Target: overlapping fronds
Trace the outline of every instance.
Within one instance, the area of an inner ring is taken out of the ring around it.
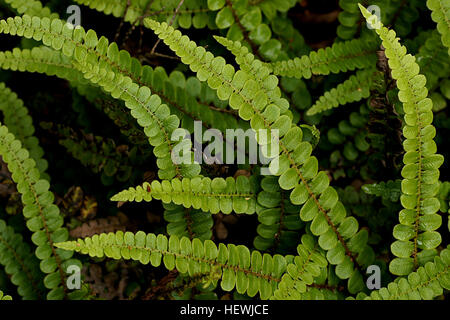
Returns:
[[[187,273],[191,276],[201,273],[212,273],[220,275],[221,281],[221,288],[226,291],[232,291],[235,287],[238,293],[245,293],[253,298],[259,291],[261,299],[267,299],[271,297],[286,269],[289,259],[279,255],[262,254],[258,251],[250,251],[246,246],[229,244],[227,246],[221,243],[218,247],[211,240],[201,241],[197,239],[190,240],[186,237],[179,238],[175,236],[167,237],[163,235],[147,234],[141,231],[134,234],[130,232],[120,232],[96,235],[91,238],[79,239],[75,241],[61,242],[55,245],[62,249],[88,254],[92,257],[107,257],[115,259],[132,259],[156,267],[162,264],[169,270],[176,268],[180,273]]]
[[[443,294],[444,290],[450,290],[450,248],[448,247],[441,251],[440,256],[435,256],[433,261],[429,261],[423,266],[419,267],[416,271],[411,273],[406,277],[399,277],[394,281],[390,283],[385,287],[371,292],[369,296],[363,293],[357,295],[357,299],[374,300],[430,300]]]
[[[172,133],[179,125],[179,118],[175,115],[171,115],[168,106],[162,103],[160,98],[156,95],[146,86],[140,86],[127,75],[144,72],[137,60],[130,57],[129,53],[124,50],[120,51],[115,43],[111,43],[104,37],[98,38],[94,30],[90,30],[86,33],[82,27],[75,28],[58,19],[38,18],[25,15],[21,17],[10,18],[0,21],[0,32],[6,34],[17,35],[43,42],[44,45],[49,46],[56,50],[62,50],[63,54],[74,59],[73,63],[79,71],[83,73],[85,78],[98,85],[111,94],[114,98],[123,100],[133,116],[144,129],[144,133],[148,136],[150,144],[154,146],[154,153],[158,160],[160,178],[169,178],[186,176],[190,177],[195,176],[199,173],[200,167],[197,163],[176,165],[171,161],[171,153],[174,147],[178,143],[171,140]],[[191,143],[186,139],[180,139],[185,143]]]
[[[373,251],[367,244],[367,231],[358,232],[358,223],[354,217],[346,217],[345,207],[338,200],[337,192],[329,185],[329,181],[326,175],[318,174],[318,163],[316,158],[310,155],[312,150],[311,144],[305,141],[301,142],[303,134],[302,129],[292,124],[292,120],[287,115],[279,116],[287,108],[270,104],[259,83],[250,77],[242,70],[237,71],[222,58],[218,57],[198,46],[186,36],[164,23],[160,23],[147,18],[143,23],[154,31],[196,74],[200,81],[206,81],[210,87],[216,90],[220,99],[229,101],[231,107],[238,110],[241,117],[245,120],[249,120],[253,129],[278,129],[280,135],[279,148],[281,155],[276,159],[280,161],[277,169],[272,165],[278,162],[272,160],[271,165],[274,174],[280,175],[279,182],[281,188],[287,190],[294,189],[290,195],[290,200],[294,204],[303,206],[300,212],[300,218],[304,221],[313,221],[310,227],[313,234],[319,237],[319,245],[330,252],[331,263],[336,265],[336,273],[343,279],[348,279],[354,274],[358,273],[356,265],[360,264],[364,265],[373,260]],[[257,140],[260,144],[267,145],[275,142]],[[278,84],[273,80],[273,87]]]
[[[283,190],[281,190],[276,177],[269,176],[263,178],[261,182],[262,191],[258,193],[257,202],[260,207],[257,207],[258,220],[260,223],[257,228],[258,235],[254,239],[253,243],[256,249],[264,251],[267,250],[276,250],[282,253],[288,253],[295,249],[295,244],[299,236],[299,231],[304,225],[298,214],[300,208],[290,203],[288,194]]]
[[[191,239],[197,238],[203,240],[211,239],[212,235],[212,229],[214,222],[211,214],[210,213],[181,206],[171,203],[167,204],[164,204],[164,220],[168,222],[167,227],[167,233],[171,236],[175,235],[179,237],[187,237]]]
[[[310,289],[314,289],[313,285],[318,279],[321,274],[322,270],[327,268],[328,262],[326,258],[317,251],[317,244],[310,235],[303,235],[301,239],[301,243],[297,248],[298,255],[295,256],[293,262],[287,265],[286,272],[283,276],[279,285],[272,298],[270,299],[279,300],[306,300],[321,299],[317,296],[320,291],[312,293]],[[326,298],[322,295],[321,300]]]

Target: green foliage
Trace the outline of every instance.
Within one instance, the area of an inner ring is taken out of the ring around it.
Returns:
[[[48,7],[43,6],[41,2],[36,0],[6,0],[4,1],[13,8],[20,14],[27,14],[31,16],[45,17],[52,18],[58,18],[58,13],[52,13]]]
[[[275,75],[309,79],[313,75],[327,75],[331,73],[337,73],[351,71],[358,69],[364,69],[373,66],[376,61],[376,56],[375,52],[379,46],[378,42],[371,39],[355,39],[350,41],[334,43],[333,46],[311,52],[308,56],[297,57],[291,60],[273,62],[271,66]]]
[[[329,142],[340,150],[345,158],[350,161],[355,161],[365,152],[369,149],[370,145],[367,138],[368,135],[366,129],[368,118],[368,109],[364,104],[359,108],[359,112],[351,112],[348,120],[341,120],[336,127],[331,128],[326,135]]]
[[[55,248],[54,242],[64,241],[68,239],[68,230],[62,226],[64,221],[60,214],[57,206],[53,204],[54,196],[49,190],[49,184],[47,180],[41,179],[39,171],[36,167],[34,160],[29,157],[29,153],[14,136],[3,124],[0,128],[0,154],[5,162],[8,164],[8,169],[12,172],[12,176],[17,185],[17,190],[21,193],[24,206],[23,213],[27,221],[26,226],[33,233],[32,238],[33,242],[37,247],[35,254],[41,260],[40,265],[41,271],[47,275],[44,280],[46,288],[52,290],[48,293],[47,298],[52,299],[60,299],[66,295],[65,290],[65,271],[68,265],[79,265],[79,260],[71,259],[72,253]]]
[[[300,212],[300,218],[304,221],[311,221],[311,231],[314,235],[319,236],[319,245],[333,256],[331,263],[337,265],[336,272],[341,279],[347,279],[358,272],[357,264],[366,265],[371,263],[374,255],[373,251],[367,244],[367,233],[363,230],[359,231],[358,222],[352,217],[346,217],[345,207],[338,200],[337,192],[329,184],[327,176],[319,173],[317,160],[314,156],[310,156],[312,149],[311,145],[305,141],[296,146],[295,142],[302,139],[302,130],[296,126],[292,126],[292,121],[288,116],[272,117],[284,111],[282,106],[268,105],[268,100],[257,81],[250,79],[248,74],[241,70],[235,72],[234,67],[225,63],[224,59],[220,57],[214,58],[213,54],[200,47],[176,30],[164,23],[160,23],[147,18],[143,22],[147,27],[152,28],[159,37],[181,58],[183,63],[187,63],[201,81],[207,81],[209,86],[217,90],[219,98],[229,100],[231,107],[239,110],[239,115],[245,120],[249,120],[253,129],[279,129],[281,156],[280,165],[277,171],[271,171],[276,175],[280,175],[279,182],[281,188],[287,190],[294,189],[290,195],[290,199],[293,204],[299,205],[304,204]]]
[[[357,299],[374,300],[430,300],[438,296],[442,295],[444,289],[449,291],[450,287],[450,248],[448,247],[441,251],[440,256],[435,256],[433,261],[428,261],[425,265],[418,268],[415,272],[411,272],[407,277],[398,277],[395,281],[390,283],[385,287],[378,290],[374,291],[368,296],[365,294],[358,294]]]
[[[6,87],[4,83],[0,83],[0,109],[4,115],[4,122],[11,133],[15,135],[21,142],[28,151],[29,149],[30,156],[35,162],[38,169],[43,177],[48,179],[48,175],[45,174],[48,164],[46,160],[42,158],[44,153],[43,149],[40,147],[38,139],[34,136],[35,129],[33,125],[31,116],[28,114],[28,110],[24,105],[23,101],[18,98],[16,94]]]
[[[379,183],[367,184],[362,186],[362,190],[366,193],[380,197],[384,200],[387,199],[393,202],[397,202],[400,197],[401,193],[401,180],[390,180],[386,182],[382,181]]]
[[[427,0],[427,7],[432,11],[431,16],[433,21],[437,23],[437,29],[441,36],[442,42],[445,47],[449,48],[449,56],[450,54],[450,22],[448,16],[448,12],[450,9],[450,5],[449,1],[443,0]]]
[[[175,165],[170,158],[171,152],[176,144],[170,138],[172,133],[179,125],[179,117],[170,114],[168,106],[161,103],[161,99],[145,86],[139,86],[127,75],[121,74],[132,74],[147,77],[151,69],[141,67],[138,61],[130,57],[129,53],[123,50],[119,52],[117,45],[108,41],[105,37],[98,39],[96,33],[92,30],[85,32],[83,28],[73,28],[58,19],[38,18],[26,15],[18,17],[0,21],[0,32],[13,35],[17,34],[40,41],[56,50],[62,50],[63,54],[69,57],[73,57],[77,69],[83,73],[85,78],[100,86],[115,98],[123,100],[133,116],[144,129],[151,145],[155,147],[154,152],[159,159],[160,167],[159,178],[171,178],[175,176],[194,176],[199,173],[200,168],[198,164],[186,165]]]
[[[171,1],[158,0],[154,1],[146,0],[143,1],[135,0],[130,1],[130,6],[127,6],[127,1],[113,0],[75,0],[76,3],[87,6],[108,15],[112,15],[116,17],[123,17],[126,22],[139,24],[141,17],[146,14],[153,15],[157,15],[161,21],[169,21],[174,14],[179,1],[169,0]],[[213,27],[214,25],[210,12],[204,1],[185,1],[189,3],[182,7],[174,22],[178,26],[185,28],[193,27],[198,28]]]
[[[0,292],[0,300],[4,300],[4,301],[8,300],[12,300],[12,297],[8,295],[5,295],[1,290]]]
[[[395,32],[386,28],[362,7],[363,14],[372,24],[382,40],[392,73],[392,77],[397,80],[397,85],[399,89],[399,98],[403,105],[405,126],[403,130],[405,154],[403,159],[404,165],[402,172],[402,194],[400,199],[404,208],[400,213],[400,223],[394,229],[394,236],[397,240],[391,246],[392,253],[397,256],[390,264],[390,272],[399,275],[407,275],[420,265],[431,259],[437,253],[435,249],[441,242],[441,236],[436,230],[441,226],[441,216],[436,213],[439,209],[440,204],[435,196],[438,191],[439,168],[444,160],[442,155],[436,154],[436,145],[433,139],[436,131],[432,124],[433,117],[432,108],[432,101],[427,97],[428,91],[425,86],[426,77],[418,73],[420,69],[413,56],[406,54],[406,48],[400,44],[396,36]]]
[[[260,0],[239,1],[221,0],[74,0],[80,4],[116,18],[115,42],[108,41],[112,28],[103,28],[105,37],[91,29],[69,25],[38,1],[4,0],[19,16],[0,18],[0,34],[20,37],[22,42],[5,42],[0,57],[0,78],[20,94],[28,106],[0,81],[0,109],[3,115],[0,131],[0,201],[6,205],[0,212],[0,274],[0,289],[10,292],[13,283],[22,299],[94,299],[96,287],[128,299],[247,299],[251,298],[308,300],[363,299],[444,299],[450,286],[448,273],[449,257],[447,226],[442,225],[449,212],[450,190],[444,158],[449,127],[447,103],[450,98],[448,0],[361,1],[363,6],[376,5],[381,8],[381,22],[363,7],[355,0],[340,0],[336,22],[337,3],[330,4],[331,14],[325,14],[310,1]],[[203,129],[216,129],[223,134],[229,129],[249,130],[270,161],[264,174],[261,164],[200,164],[193,160],[197,147],[190,136],[199,129]],[[69,265],[82,266],[80,261],[71,257],[75,253],[91,256],[82,258],[88,267],[82,290],[69,291],[66,281]],[[366,267],[380,265],[383,288],[372,292],[366,287]],[[33,73],[36,90],[26,90],[15,71]],[[127,279],[115,288],[100,279],[117,276],[118,265]],[[325,37],[310,31],[310,22],[327,28]],[[170,270],[161,278],[161,269],[146,268],[148,264]],[[430,13],[435,26],[419,17]],[[277,130],[280,139],[269,139],[264,133],[272,134]],[[81,229],[89,237],[73,240]],[[52,8],[67,5],[50,1],[45,3]],[[181,148],[184,162],[174,161]],[[61,144],[69,153],[58,155]],[[166,45],[177,55],[168,56]],[[51,193],[49,172],[54,178]],[[57,76],[42,82],[44,76]]]
[[[31,300],[42,299],[42,296],[45,289],[42,280],[43,276],[39,269],[39,263],[36,257],[32,254],[30,246],[24,242],[22,236],[19,234],[15,233],[13,228],[6,225],[5,221],[0,220],[0,264],[4,266],[6,272],[11,276],[11,280],[18,288],[18,293],[26,300]]]
[[[293,245],[299,237],[299,230],[304,226],[298,214],[300,206],[296,206],[289,202],[288,194],[279,187],[276,177],[269,176],[263,178],[261,182],[262,191],[258,194],[257,203],[257,211],[259,224],[257,228],[258,236],[255,238],[253,243],[256,249],[264,251],[267,250],[275,250],[284,254],[289,253],[296,247]]]
[[[365,98],[368,98],[372,89],[373,78],[379,75],[378,73],[370,70],[365,70],[359,71],[341,84],[327,92],[316,101],[314,105],[307,111],[307,115],[314,115],[325,111],[332,108],[336,108],[340,105],[344,105],[348,103],[358,102]]]
[[[167,203],[173,203],[178,205],[182,205],[186,208],[200,209],[206,212],[216,213],[221,212],[228,214],[232,212],[251,214],[255,212],[256,198],[253,180],[243,176],[239,176],[235,179],[229,177],[225,179],[221,178],[216,178],[212,179],[199,177],[168,180],[159,181],[155,180],[150,183],[146,182],[141,186],[135,188],[131,187],[127,190],[122,191],[111,198],[112,201],[135,201],[139,202],[143,200],[148,202],[153,199],[157,199]]]
[[[212,235],[213,219],[210,213],[199,210],[185,208],[181,206],[171,203],[167,204],[164,204],[164,219],[168,222],[167,227],[167,232],[169,236],[186,237],[192,239],[196,238],[203,240],[211,239]]]
[[[128,232],[120,232],[96,235],[91,238],[79,239],[75,241],[61,242],[56,245],[60,248],[84,254],[88,254],[92,257],[108,257],[116,259],[130,259],[138,261],[144,264],[150,264],[155,267],[163,264],[169,271],[175,268],[182,273],[187,273],[192,276],[202,273],[212,273],[221,275],[221,288],[226,291],[232,291],[235,287],[238,293],[245,293],[253,298],[259,291],[261,299],[266,299],[270,298],[285,269],[289,259],[279,255],[262,254],[257,251],[250,252],[245,246],[240,245],[236,246],[231,244],[227,246],[221,244],[217,247],[210,239],[203,242],[196,238],[192,241],[185,237],[179,238],[175,236],[167,237],[163,235],[147,234],[141,231],[135,234]]]
[[[293,263],[288,264],[286,269],[287,271],[283,276],[279,285],[272,298],[275,300],[313,300],[336,299],[330,290],[323,290],[317,289],[313,286],[321,274],[321,270],[327,267],[328,261],[317,250],[317,245],[310,235],[303,235],[301,240],[302,244],[298,245],[297,249],[298,255],[294,257]]]

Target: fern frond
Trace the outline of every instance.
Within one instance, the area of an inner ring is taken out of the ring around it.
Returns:
[[[5,295],[0,289],[0,300],[5,300],[3,301],[12,300],[12,297],[8,295]]]
[[[16,233],[12,227],[6,225],[5,221],[0,220],[0,265],[4,266],[6,273],[10,275],[12,283],[18,287],[18,293],[25,300],[31,300],[42,299],[45,288],[42,281],[44,276],[39,269],[39,261],[34,257],[30,247],[27,243],[24,242],[22,236]]]
[[[266,176],[261,181],[262,191],[258,193],[257,201],[258,205],[256,211],[258,215],[258,220],[260,223],[257,228],[258,237],[257,235],[253,242],[256,249],[263,251],[271,249],[284,254],[289,253],[294,249],[299,237],[299,231],[304,225],[298,214],[300,207],[292,204],[289,200],[289,195],[279,187],[277,178],[272,176]]]
[[[82,73],[76,70],[72,63],[70,58],[68,58],[58,51],[56,51],[46,47],[35,47],[31,49],[25,49],[15,48],[11,51],[6,51],[0,52],[0,69],[25,72],[33,72],[42,73],[51,76],[56,76],[60,78],[68,80],[74,83],[87,82],[83,77]]]
[[[306,300],[306,293],[320,275],[322,270],[327,268],[328,262],[317,250],[317,245],[314,241],[311,235],[306,235],[306,234],[301,237],[301,244],[298,245],[297,250],[298,255],[294,257],[293,262],[287,265],[286,272],[282,277],[277,289],[271,299],[276,300]]]
[[[439,201],[436,197],[438,190],[439,168],[443,162],[443,156],[436,153],[436,144],[433,140],[436,131],[432,124],[433,116],[431,99],[427,98],[428,92],[425,86],[426,82],[425,76],[419,74],[420,69],[413,56],[406,54],[406,48],[400,44],[395,32],[386,28],[377,20],[376,16],[370,14],[364,7],[360,6],[361,11],[383,41],[383,45],[392,72],[392,76],[397,82],[397,86],[400,90],[398,96],[403,105],[405,125],[403,129],[403,134],[406,139],[403,144],[406,152],[403,159],[404,165],[402,172],[402,194],[400,199],[404,208],[400,213],[400,224],[395,226],[393,234],[397,240],[392,244],[391,249],[396,258],[391,261],[389,268],[392,273],[398,275],[407,275],[422,265],[436,254],[436,248],[441,242],[441,235],[436,231],[442,223],[440,215],[436,213],[440,206]]]
[[[395,281],[390,283],[385,287],[371,292],[370,297],[363,293],[357,295],[356,299],[375,300],[430,300],[443,294],[445,290],[450,290],[450,246],[441,251],[440,256],[435,256],[433,262],[429,261],[425,265],[418,268],[415,272],[411,272],[407,277],[398,277]]]
[[[52,299],[61,299],[67,294],[65,291],[65,270],[70,265],[80,265],[80,262],[71,258],[71,254],[62,250],[58,250],[54,245],[55,241],[64,241],[68,239],[68,230],[62,226],[64,222],[57,206],[53,204],[54,196],[49,190],[49,184],[46,180],[40,179],[39,170],[36,168],[34,160],[30,159],[28,151],[22,148],[20,141],[15,139],[14,135],[10,133],[6,127],[2,125],[0,128],[0,154],[5,162],[8,164],[8,168],[12,174],[12,179],[17,183],[17,189],[22,195],[22,200],[24,207],[23,212],[28,229],[33,232],[32,241],[37,247],[35,254],[41,260],[40,265],[41,271],[47,275],[44,280],[45,287],[52,290],[48,293],[47,298]]]
[[[210,240],[202,241],[198,239],[189,240],[185,237],[172,236],[168,238],[164,235],[146,234],[140,231],[135,234],[128,232],[120,232],[96,235],[91,238],[79,239],[75,241],[69,241],[56,244],[59,248],[84,254],[88,254],[92,257],[106,257],[116,259],[130,259],[157,267],[163,262],[164,266],[169,270],[176,268],[180,273],[187,273],[192,276],[202,273],[214,272],[221,276],[221,288],[225,291],[232,291],[235,287],[238,293],[245,293],[253,298],[259,291],[261,299],[267,299],[271,297],[279,282],[289,260],[281,255],[262,254],[257,251],[250,252],[247,247],[240,245],[236,246],[232,244],[225,245],[221,243],[218,247]]]
[[[62,50],[63,54],[69,57],[73,57],[73,64],[91,83],[100,85],[103,89],[115,98],[123,100],[133,116],[144,129],[145,134],[149,137],[149,143],[154,146],[154,153],[157,158],[160,169],[158,173],[161,179],[170,179],[176,176],[181,177],[185,176],[192,177],[198,175],[201,167],[196,163],[190,164],[174,164],[171,159],[172,150],[178,144],[171,140],[172,133],[179,125],[179,117],[170,114],[168,106],[162,103],[161,99],[145,86],[140,86],[128,76],[136,73],[144,72],[137,59],[131,58],[128,52],[118,50],[118,46],[114,43],[110,43],[105,37],[98,38],[94,30],[90,30],[86,33],[82,27],[73,28],[59,19],[38,18],[25,15],[21,17],[10,18],[0,21],[0,33],[23,36],[40,41],[56,50]],[[186,139],[182,139],[177,143],[191,143]]]
[[[379,47],[379,42],[372,39],[355,39],[350,41],[334,43],[331,47],[323,48],[304,56],[285,61],[278,61],[270,64],[274,74],[280,76],[294,77],[298,79],[304,78],[309,79],[313,75],[327,75],[331,73],[337,73],[351,71],[358,69],[365,69],[375,65],[377,58],[376,51]]]
[[[339,200],[336,190],[330,186],[328,178],[322,174],[318,174],[318,163],[316,158],[310,155],[312,150],[311,144],[305,141],[301,142],[303,134],[302,129],[292,124],[292,119],[285,115],[279,116],[290,106],[277,106],[273,104],[268,105],[267,95],[262,92],[260,85],[245,72],[241,70],[235,71],[233,67],[225,62],[223,58],[217,57],[203,48],[198,46],[186,36],[164,23],[159,23],[147,18],[143,23],[148,27],[154,30],[157,35],[196,73],[200,81],[206,81],[210,87],[216,90],[220,99],[229,101],[231,107],[238,110],[241,118],[249,120],[253,129],[279,129],[280,138],[279,149],[281,154],[279,171],[272,167],[274,174],[280,175],[279,182],[281,188],[285,190],[295,189],[290,193],[290,199],[293,204],[300,205],[304,204],[300,212],[300,218],[304,221],[313,221],[310,228],[313,234],[319,237],[319,245],[329,252],[336,253],[332,263],[337,265],[336,269],[338,276],[344,279],[350,278],[353,273],[357,273],[356,264],[366,264],[374,258],[374,252],[367,244],[367,232],[357,232],[359,227],[355,218],[346,216],[345,208]],[[258,140],[263,146],[269,142]]]
[[[170,180],[159,181],[155,180],[150,183],[146,182],[141,186],[135,188],[131,187],[127,190],[122,191],[111,198],[112,201],[135,201],[139,202],[143,200],[148,202],[154,199],[161,200],[165,203],[173,203],[178,205],[182,205],[186,208],[200,209],[206,212],[216,213],[221,212],[228,214],[232,212],[251,214],[255,212],[256,198],[253,179],[250,179],[244,176],[239,176],[235,179],[229,176],[227,179],[219,178],[210,179],[206,177],[184,178],[181,180],[177,178]]]
[[[438,31],[441,35],[442,44],[448,48],[448,53],[450,56],[450,18],[449,14],[450,10],[450,2],[447,0],[427,0],[427,7],[432,11],[431,16],[434,22],[436,22]]]
[[[174,235],[180,238],[183,237],[187,237],[190,239],[197,238],[203,241],[204,240],[211,239],[212,235],[212,229],[214,222],[212,216],[210,213],[199,210],[185,208],[181,206],[170,203],[168,204],[164,204],[164,220],[168,222],[167,227],[167,231],[168,235],[172,236]]]
[[[52,13],[48,7],[43,6],[41,2],[36,0],[5,0],[5,2],[18,12],[20,15],[25,14],[32,16],[44,17],[53,18],[57,18],[59,17],[57,13]]]
[[[4,119],[3,121],[10,131],[24,146],[29,152],[31,157],[36,163],[36,165],[39,170],[42,177],[46,179],[49,177],[45,172],[48,166],[48,164],[46,160],[42,158],[44,154],[44,150],[40,147],[38,139],[34,136],[35,129],[33,125],[31,116],[28,114],[28,110],[24,105],[23,101],[18,98],[17,94],[11,91],[4,83],[0,83],[0,109],[4,115]]]
[[[338,106],[360,101],[369,97],[372,89],[372,85],[374,82],[374,78],[380,74],[372,69],[358,71],[347,80],[340,84],[336,87],[327,92],[317,100],[313,106],[305,113],[310,116],[323,112],[332,108],[337,108]]]
[[[218,36],[213,36],[216,41],[222,45],[234,55],[236,61],[242,70],[249,71],[256,75],[258,71],[262,66],[269,67],[271,64],[263,62],[255,57],[253,53],[244,45],[239,41],[234,41],[224,37]],[[264,69],[262,69],[263,72],[266,73]]]

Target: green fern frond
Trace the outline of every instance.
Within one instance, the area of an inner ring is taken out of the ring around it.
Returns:
[[[24,146],[29,152],[31,157],[36,163],[36,165],[39,170],[42,177],[48,180],[48,175],[44,172],[48,168],[48,164],[46,160],[42,158],[44,154],[44,150],[40,147],[38,139],[34,136],[35,130],[33,125],[31,116],[28,114],[28,110],[24,105],[23,101],[18,98],[17,94],[11,91],[4,83],[0,83],[0,109],[4,115],[4,119],[3,121],[10,131]]]
[[[203,241],[204,240],[211,239],[212,235],[212,229],[214,222],[211,214],[200,210],[188,209],[181,206],[170,203],[168,204],[164,204],[164,220],[168,222],[167,227],[167,231],[168,235],[172,236],[174,235],[180,238],[183,237],[187,237],[192,240],[192,239],[197,238]]]
[[[191,276],[201,273],[213,272],[221,275],[221,288],[225,291],[232,291],[235,287],[238,293],[245,293],[253,298],[259,291],[261,299],[269,299],[277,287],[282,275],[285,271],[289,259],[279,255],[262,254],[257,251],[250,252],[247,247],[240,245],[236,246],[232,244],[227,245],[221,244],[217,247],[211,240],[201,241],[197,239],[190,240],[185,237],[179,238],[175,235],[168,238],[164,235],[146,234],[140,231],[135,234],[128,232],[120,232],[96,235],[91,238],[78,239],[77,241],[69,241],[56,244],[59,248],[84,254],[88,254],[92,257],[106,257],[116,259],[130,259],[157,267],[163,262],[164,266],[169,270],[176,268],[180,273],[187,273]]]
[[[356,299],[373,300],[430,300],[443,294],[445,290],[450,290],[450,246],[441,251],[440,256],[435,256],[433,261],[428,261],[425,265],[418,268],[415,272],[411,272],[407,277],[398,277],[395,281],[390,283],[385,287],[371,292],[370,297],[363,293],[357,295]]]
[[[313,106],[305,113],[310,116],[323,112],[332,108],[337,108],[338,106],[360,101],[369,97],[370,93],[373,88],[374,78],[380,75],[380,74],[372,69],[358,71],[347,80],[340,84],[336,87],[327,92],[317,100]]]
[[[260,67],[270,67],[270,64],[263,62],[255,57],[253,53],[244,45],[239,41],[234,41],[224,37],[217,36],[213,36],[216,41],[222,45],[234,55],[236,61],[242,70],[249,71],[256,75],[260,68],[263,76],[267,72],[266,78],[270,73]]]
[[[298,255],[294,257],[293,263],[287,265],[286,272],[283,276],[279,285],[272,298],[274,300],[307,300],[306,294],[320,274],[322,270],[327,268],[328,262],[317,250],[317,245],[311,236],[306,234],[301,237],[301,243],[297,248]]]
[[[75,69],[70,58],[65,57],[61,52],[45,47],[35,47],[31,49],[25,49],[15,48],[11,51],[6,51],[0,52],[0,69],[25,72],[33,72],[42,73],[51,76],[56,76],[60,78],[68,80],[74,83],[87,82],[83,77],[82,73]]]
[[[369,68],[375,64],[377,59],[376,51],[379,47],[379,42],[372,39],[355,39],[350,41],[334,43],[331,47],[314,51],[307,55],[301,57],[297,57],[291,60],[283,61],[278,61],[271,64],[274,74],[280,76],[294,77],[298,79],[304,78],[309,79],[313,75],[327,75],[331,73],[337,73]]]
[[[258,195],[257,200],[258,206],[256,211],[258,215],[258,220],[260,223],[257,228],[258,235],[254,239],[253,243],[256,249],[263,251],[270,250],[275,250],[283,254],[291,252],[299,238],[299,231],[304,225],[298,214],[300,207],[292,204],[289,200],[289,196],[285,191],[280,189],[277,178],[272,176],[266,176],[261,181],[262,190]]]
[[[302,140],[303,133],[300,128],[292,124],[292,120],[286,115],[280,116],[289,106],[268,105],[267,95],[262,92],[260,85],[245,72],[241,70],[235,72],[234,67],[226,63],[223,58],[217,57],[203,48],[198,46],[186,36],[164,23],[159,23],[147,18],[143,23],[148,27],[154,30],[157,35],[196,73],[200,81],[206,81],[210,87],[216,90],[220,99],[229,101],[232,108],[239,110],[239,115],[245,120],[249,120],[253,129],[279,129],[280,138],[279,145],[281,151],[279,171],[272,168],[274,174],[280,175],[279,182],[282,189],[289,190],[294,189],[289,196],[292,204],[303,205],[299,217],[304,221],[313,221],[310,227],[313,234],[319,237],[319,245],[337,258],[332,260],[336,267],[338,276],[347,280],[356,271],[356,264],[367,265],[374,257],[373,251],[367,244],[367,232],[358,232],[359,227],[358,223],[354,217],[346,217],[345,207],[339,202],[336,190],[330,186],[328,178],[318,173],[318,163],[316,158],[310,155],[312,150],[311,144],[305,141],[297,143]],[[257,141],[261,144],[268,144],[263,141]]]
[[[400,199],[404,208],[400,213],[400,224],[395,226],[393,234],[397,240],[392,244],[391,249],[396,258],[390,262],[390,271],[397,275],[407,275],[431,259],[436,253],[436,248],[441,242],[441,235],[436,231],[442,223],[440,215],[436,213],[440,206],[439,201],[436,197],[438,190],[439,168],[443,162],[443,156],[436,153],[436,144],[433,140],[436,131],[432,124],[433,116],[431,99],[427,98],[428,92],[425,86],[426,82],[425,76],[419,74],[420,69],[413,56],[406,54],[406,48],[400,44],[395,32],[386,28],[377,20],[376,16],[370,14],[364,7],[360,6],[362,13],[375,29],[382,40],[392,73],[392,77],[397,81],[397,86],[400,90],[398,96],[403,105],[405,125],[403,129],[403,134],[406,139],[403,144],[406,152],[403,159],[404,165],[402,172],[402,194]]]
[[[59,17],[57,13],[52,13],[48,7],[43,6],[41,2],[36,0],[5,0],[5,2],[18,12],[20,15],[25,14],[32,16],[42,17],[47,17],[52,19]]]
[[[219,178],[210,179],[206,177],[184,178],[181,180],[177,178],[170,180],[159,181],[155,180],[150,183],[146,182],[141,186],[135,188],[131,187],[127,190],[122,191],[111,198],[112,201],[135,201],[139,202],[143,200],[148,202],[154,199],[161,200],[165,203],[173,203],[178,205],[182,205],[186,208],[200,209],[206,212],[216,213],[221,212],[228,214],[232,212],[251,214],[255,212],[256,198],[253,179],[250,179],[244,176],[239,176],[235,179],[229,176],[227,179]]]
[[[433,21],[437,23],[437,29],[441,36],[442,44],[448,48],[448,53],[450,56],[450,19],[449,15],[450,9],[450,2],[447,0],[427,0],[427,7],[432,11],[431,16]]]
[[[56,248],[53,243],[68,240],[68,230],[62,226],[64,222],[57,206],[53,204],[54,196],[49,190],[49,184],[47,180],[40,179],[39,171],[36,167],[34,160],[30,159],[28,151],[22,148],[21,142],[15,139],[14,135],[10,133],[6,127],[2,125],[0,128],[0,154],[7,165],[12,174],[12,179],[17,183],[17,189],[22,195],[22,202],[24,206],[23,213],[26,220],[26,225],[31,232],[33,232],[32,241],[37,247],[35,254],[41,260],[40,265],[41,271],[47,275],[44,280],[45,287],[51,290],[46,297],[52,299],[61,299],[66,295],[65,270],[70,265],[81,265],[78,260],[70,259],[72,254]]]
[[[27,243],[24,242],[22,236],[16,233],[12,227],[6,225],[6,222],[0,219],[0,265],[4,266],[6,273],[10,275],[11,282],[18,287],[18,293],[25,300],[31,300],[42,299],[45,288],[42,281],[44,276],[39,269],[39,261],[34,257],[30,247]]]

